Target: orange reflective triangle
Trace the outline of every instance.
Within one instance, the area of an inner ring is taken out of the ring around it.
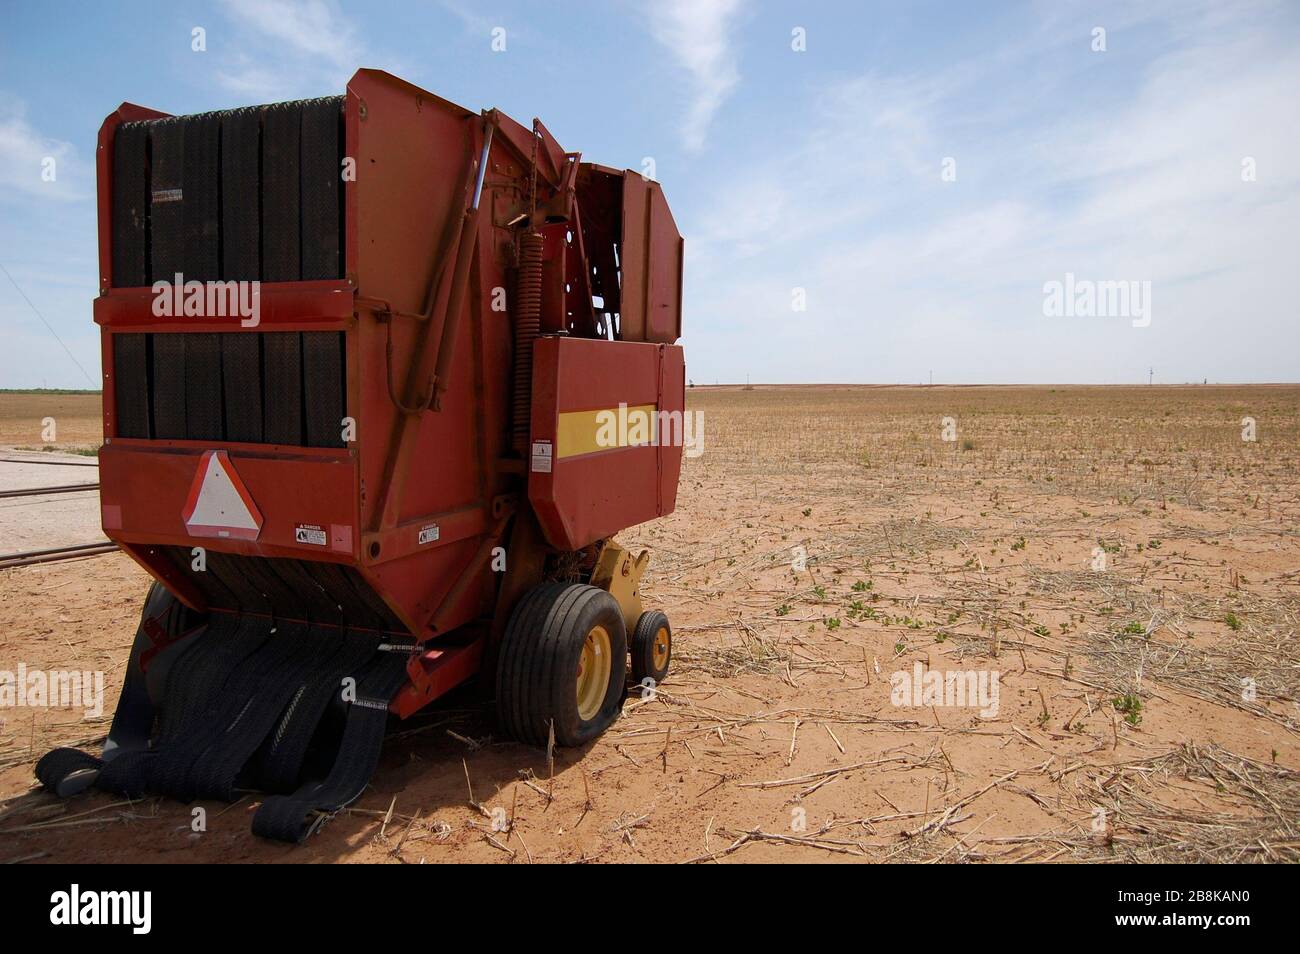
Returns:
[[[255,540],[259,536],[263,518],[225,450],[208,450],[202,455],[183,510],[182,517],[189,533],[197,536]]]

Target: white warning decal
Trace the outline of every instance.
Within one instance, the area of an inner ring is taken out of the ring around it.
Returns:
[[[531,469],[533,472],[546,473],[552,472],[553,447],[551,442],[546,440],[532,441]]]
[[[440,530],[438,524],[431,524],[420,529],[418,536],[418,545],[424,545],[438,540],[440,535]]]
[[[325,547],[328,543],[328,536],[326,530],[321,525],[303,524],[297,524],[295,528],[295,540],[298,543]]]
[[[208,450],[201,457],[182,514],[183,520],[189,533],[194,536],[246,539],[257,539],[264,520],[225,450]]]

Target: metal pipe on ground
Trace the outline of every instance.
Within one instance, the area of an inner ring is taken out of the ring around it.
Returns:
[[[69,466],[98,467],[98,462],[89,462],[58,460],[53,460],[30,458],[0,458],[0,462],[5,463],[34,464],[54,466]]]
[[[117,551],[117,544],[106,540],[100,542],[3,554],[0,554],[0,570],[41,563],[55,562]]]
[[[100,486],[98,483],[88,483],[84,484],[63,485],[35,488],[24,488],[0,491],[0,499],[76,492],[98,490]]]

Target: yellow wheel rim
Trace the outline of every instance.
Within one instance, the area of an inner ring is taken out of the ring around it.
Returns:
[[[579,715],[583,721],[589,721],[599,713],[605,699],[609,684],[612,662],[611,640],[608,632],[603,626],[597,625],[591,629],[586,638],[579,659],[576,680],[576,696]]]
[[[661,672],[667,667],[670,651],[671,639],[667,626],[659,627],[655,635],[652,646],[652,660],[656,672]]]

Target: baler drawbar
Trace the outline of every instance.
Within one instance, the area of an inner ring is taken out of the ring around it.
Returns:
[[[566,153],[537,119],[527,128],[494,109],[475,114],[380,71],[358,70],[342,96],[175,117],[125,103],[101,127],[98,148],[100,294],[94,302],[104,365],[104,443],[99,455],[103,531],[152,576],[109,737],[100,755],[58,748],[39,760],[36,777],[60,797],[95,787],[114,793],[231,801],[248,789],[266,793],[252,820],[255,834],[296,843],[362,794],[379,763],[386,727],[472,679],[494,698],[501,729],[526,744],[583,745],[618,717],[629,685],[661,682],[671,661],[671,628],[664,613],[643,607],[639,585],[650,556],[621,548],[615,533],[673,511],[682,458],[685,376],[681,337],[682,241],[658,183]]]

